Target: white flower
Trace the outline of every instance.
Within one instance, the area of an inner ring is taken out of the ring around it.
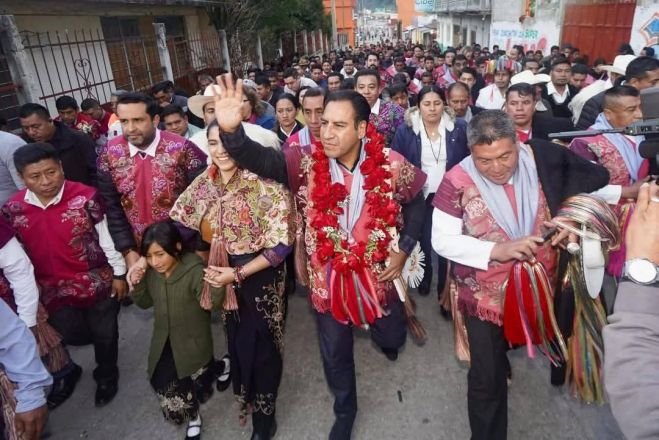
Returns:
[[[410,255],[409,255],[402,272],[403,279],[407,281],[408,285],[412,288],[416,288],[422,281],[424,273],[424,265],[425,256],[418,242]]]

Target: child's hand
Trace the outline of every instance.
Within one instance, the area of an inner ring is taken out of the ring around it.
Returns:
[[[145,274],[146,270],[146,259],[143,257],[141,257],[136,264],[133,265],[128,271],[126,279],[129,287],[129,291],[132,291],[135,285],[139,284],[143,278]]]
[[[205,273],[204,280],[209,283],[212,287],[219,288],[232,283],[236,280],[235,279],[234,268],[228,267],[224,267],[210,266],[204,270]]]

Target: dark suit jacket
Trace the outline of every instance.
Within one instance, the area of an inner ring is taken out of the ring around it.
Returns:
[[[553,113],[555,117],[572,118],[572,113],[568,106],[568,105],[574,97],[579,91],[577,88],[569,84],[567,86],[569,91],[569,95],[563,103],[559,104],[554,100],[553,96],[550,96],[547,91],[547,85],[543,83],[542,90],[542,98],[548,101],[552,109]]]
[[[57,150],[63,168],[66,179],[94,187],[98,187],[96,162],[97,158],[96,147],[94,141],[87,135],[79,131],[70,128],[60,121],[54,121],[56,130],[54,136],[46,142],[50,144]],[[25,142],[32,143],[36,141],[24,135]]]
[[[549,140],[548,134],[552,133],[570,131],[574,131],[574,126],[569,118],[552,117],[548,115],[544,115],[541,113],[535,113],[532,122],[532,129],[531,133],[532,139],[538,139]]]

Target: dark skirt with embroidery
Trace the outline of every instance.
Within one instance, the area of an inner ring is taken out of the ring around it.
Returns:
[[[241,287],[236,290],[239,310],[231,312],[225,312],[224,316],[228,339],[228,347],[231,358],[231,374],[234,393],[240,405],[240,421],[244,425],[248,413],[260,413],[265,416],[272,416],[275,411],[275,404],[282,373],[283,334],[284,330],[286,305],[284,295],[286,275],[285,263],[275,268],[269,267],[246,278]],[[230,256],[231,267],[248,263],[255,255],[246,256]]]
[[[151,377],[150,382],[156,393],[165,419],[180,424],[196,418],[199,411],[199,405],[206,402],[213,395],[213,386],[217,371],[217,366],[214,359],[191,376],[179,379],[177,373],[169,339],[165,345],[160,358]]]

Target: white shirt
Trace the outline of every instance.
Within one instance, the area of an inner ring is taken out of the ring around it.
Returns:
[[[475,268],[481,270],[487,270],[489,263],[492,250],[497,243],[489,241],[481,240],[469,235],[463,234],[463,219],[452,216],[436,208],[433,212],[431,241],[433,249],[440,255],[445,258],[463,265]],[[512,185],[512,176],[508,183]]]
[[[17,239],[14,237],[3,246],[0,250],[0,268],[11,286],[13,293],[18,315],[23,322],[29,327],[36,325],[36,320],[39,297],[39,291],[34,276],[34,267]]]
[[[420,140],[421,138],[421,163],[422,169],[427,175],[426,181],[423,187],[424,198],[427,198],[430,193],[434,193],[437,189],[445,173],[447,158],[446,135],[446,128],[445,117],[442,117],[438,129],[440,137],[439,140],[431,142],[425,130],[423,121],[421,121]]]
[[[94,226],[99,237],[99,244],[103,251],[112,269],[115,276],[122,276],[126,274],[126,263],[121,253],[116,250],[115,245],[110,235],[107,220],[107,216],[104,216],[102,220]],[[44,206],[37,196],[28,189],[23,200],[27,203],[44,210],[61,202],[66,181],[57,195]]]
[[[432,236],[431,240],[433,249],[440,255],[448,259],[456,262],[460,264],[482,270],[487,270],[492,250],[496,243],[488,241],[480,240],[474,237],[463,234],[463,223],[462,219],[450,215],[436,208],[433,210],[432,227]]]
[[[547,93],[548,95],[553,97],[554,101],[558,104],[561,104],[568,98],[569,94],[569,87],[565,84],[565,89],[563,94],[561,95],[556,89],[553,83],[549,82],[548,84],[547,82]]]
[[[151,157],[155,157],[157,147],[160,141],[160,130],[156,128],[156,133],[153,140],[146,149],[141,149],[135,146],[129,142],[129,153],[131,158],[140,152],[145,154]]]
[[[496,84],[491,84],[480,90],[479,95],[476,101],[475,105],[482,108],[492,110],[501,110],[505,102],[505,94],[502,95]]]
[[[381,101],[379,97],[377,100],[371,108],[371,113],[376,116],[379,115]]]
[[[317,83],[311,79],[306,77],[300,77],[300,88],[305,87],[311,87],[315,88],[318,87]],[[288,86],[284,86],[284,92],[287,93],[291,94],[295,96],[297,95],[297,92],[292,91]]]
[[[344,77],[344,79],[353,78],[354,78],[358,70],[354,69],[352,74],[347,74],[345,70],[345,68],[342,68],[340,72]]]

